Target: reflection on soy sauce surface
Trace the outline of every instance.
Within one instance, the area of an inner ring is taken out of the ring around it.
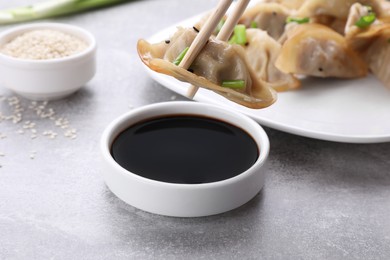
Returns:
[[[228,123],[205,117],[182,115],[157,118],[135,124],[126,129],[116,137],[112,145],[111,152],[114,159],[124,168],[135,174],[154,180],[172,183],[192,184],[216,182],[236,176],[248,169],[256,162],[259,152],[257,145],[250,135],[243,130]]]

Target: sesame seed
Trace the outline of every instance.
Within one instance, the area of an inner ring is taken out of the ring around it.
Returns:
[[[17,58],[37,60],[54,59],[70,56],[80,52],[87,48],[87,44],[80,39],[72,35],[54,30],[43,29],[45,30],[35,30],[27,32],[13,39],[0,50],[3,54]],[[45,106],[48,103],[44,103]]]
[[[71,126],[70,120],[63,116],[57,116],[55,109],[49,107],[49,102],[45,101],[41,102],[37,101],[31,101],[27,103],[15,96],[0,96],[0,105],[5,105],[6,111],[0,111],[0,124],[6,122],[20,125],[14,130],[14,134],[23,135],[28,135],[27,138],[36,144],[36,141],[33,141],[41,136],[54,141],[61,133],[68,139],[72,140],[77,138],[77,129]],[[41,129],[39,125],[42,121],[51,122],[51,127],[48,129]],[[0,140],[11,137],[7,134],[9,133],[0,132]],[[35,150],[29,153],[30,159],[35,159],[36,155]],[[5,151],[1,151],[0,158],[5,156]],[[25,116],[29,116],[28,120],[24,119]],[[0,106],[1,110],[4,106]],[[59,131],[54,131],[55,128]]]

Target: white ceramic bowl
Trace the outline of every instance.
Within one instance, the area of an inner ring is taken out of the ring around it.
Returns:
[[[96,69],[96,42],[92,34],[85,30],[79,27],[71,25],[56,23],[32,23],[34,24],[21,25],[5,31],[0,34],[0,49],[8,42],[18,36],[29,31],[40,29],[48,29],[57,30],[77,37],[85,41],[89,45],[86,49],[79,53],[63,58],[43,60],[31,60],[16,58],[0,53],[0,85],[8,88],[20,95],[33,100],[50,100],[62,98],[73,93],[83,86],[94,76]]]
[[[257,194],[263,186],[266,169],[265,163],[269,153],[269,141],[267,135],[260,125],[245,115],[213,105],[185,101],[183,102],[170,102],[153,104],[130,111],[112,122],[105,130],[101,139],[102,167],[101,171],[107,185],[116,196],[131,205],[148,212],[175,217],[195,217],[212,215],[228,211],[240,206],[247,202]],[[161,182],[145,178],[128,171],[119,165],[113,158],[110,152],[111,146],[115,138],[125,129],[138,122],[166,115],[177,115],[180,114],[205,116],[224,121],[244,129],[256,142],[260,151],[259,156],[254,165],[244,172],[232,178],[216,182],[197,184],[181,184]]]

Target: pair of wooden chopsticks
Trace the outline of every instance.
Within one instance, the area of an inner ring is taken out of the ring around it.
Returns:
[[[203,48],[206,44],[209,38],[214,31],[218,24],[225,14],[230,6],[234,0],[220,0],[217,6],[204,25],[190,46],[186,54],[183,59],[180,63],[179,66],[185,69],[188,69]],[[217,39],[223,41],[227,41],[233,32],[235,27],[246,8],[250,0],[239,0],[237,4],[232,12],[227,19],[217,36]],[[192,99],[195,95],[199,88],[200,87],[195,86],[191,86],[188,91],[187,96]]]

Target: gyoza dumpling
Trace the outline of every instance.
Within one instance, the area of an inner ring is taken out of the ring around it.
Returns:
[[[306,0],[297,12],[292,15],[299,17],[310,17],[312,22],[316,23],[320,23],[325,25],[331,28],[341,34],[343,34],[349,12],[352,5],[356,3],[360,3],[364,5],[369,6],[376,13],[378,17],[382,17],[384,18],[390,16],[390,3],[384,0]]]
[[[290,11],[285,7],[279,4],[273,3],[259,3],[245,11],[239,22],[241,24],[245,24],[249,28],[253,24],[258,28],[263,30],[267,32],[271,37],[277,40],[283,34],[286,21],[287,17],[290,15]]]
[[[346,40],[338,33],[323,25],[317,24],[303,24],[292,27],[292,31],[287,33],[288,37],[287,41],[283,44],[282,51],[275,64],[277,68],[286,73],[290,73],[321,77],[330,77],[349,78],[362,77],[367,75],[367,65],[358,54],[348,47]]]
[[[284,73],[275,67],[275,62],[281,51],[282,47],[279,43],[272,38],[264,31],[257,29],[246,29],[248,44],[244,47],[246,52],[249,63],[256,73],[257,77],[266,82],[276,90],[279,91],[284,91],[297,88],[300,86],[300,81],[296,79],[293,75]]]
[[[195,60],[188,70],[182,68],[172,63],[186,47],[190,46],[196,36],[196,32],[192,29],[186,29],[180,28],[169,41],[153,44],[140,39],[137,46],[139,55],[143,62],[152,70],[172,76],[182,81],[188,82],[196,86],[206,88],[215,92],[235,102],[251,108],[262,108],[272,105],[276,100],[276,92],[264,82],[257,79],[255,74],[247,62],[243,48],[237,45],[233,45],[211,38]],[[222,86],[225,81],[239,81],[243,83],[243,86],[238,88],[234,87],[232,88]]]
[[[373,17],[375,20],[370,24],[363,28],[358,27],[356,24],[362,17],[372,14],[372,11],[370,7],[366,6],[357,3],[352,5],[345,29],[345,37],[349,46],[356,51],[362,53],[366,50],[373,40],[381,34],[381,31],[389,27],[389,24],[381,21],[375,18],[375,13]]]
[[[296,15],[303,17],[312,17],[320,15],[327,15],[346,20],[348,16],[351,6],[355,3],[362,3],[360,4],[371,6],[376,13],[380,16],[382,15],[382,7],[384,1],[380,0],[306,0],[299,9]]]
[[[365,6],[357,3],[352,6],[345,31],[347,42],[353,49],[361,53],[373,74],[377,76],[386,86],[390,88],[390,41],[389,43],[390,35],[390,24],[385,21],[376,20],[365,28],[361,28],[355,25],[361,18],[370,14],[371,10]]]

